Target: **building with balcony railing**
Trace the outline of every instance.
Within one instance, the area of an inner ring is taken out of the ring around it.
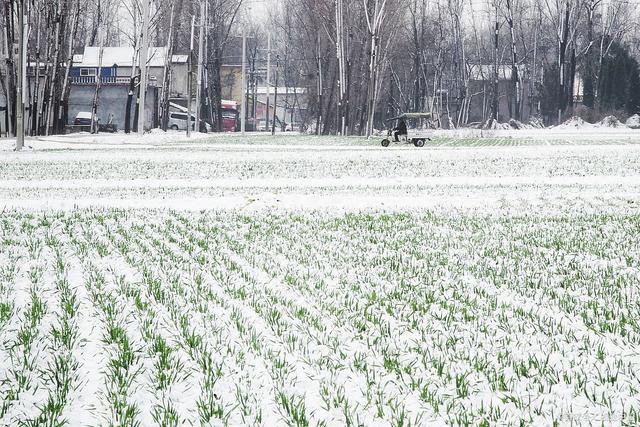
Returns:
[[[139,52],[132,47],[85,47],[83,54],[74,55],[70,75],[70,88],[68,122],[72,123],[78,113],[91,111],[96,89],[99,88],[97,114],[101,122],[105,123],[110,120],[121,129],[125,128],[125,115],[132,77],[139,77]],[[145,113],[145,127],[150,128],[158,124],[160,89],[163,85],[168,52],[167,47],[151,47],[147,63],[148,83]],[[187,55],[171,55],[170,62],[169,94],[171,98],[186,97],[188,85]],[[138,80],[136,79],[134,88],[136,93]],[[135,100],[132,108],[135,110]],[[132,111],[131,121],[134,115]]]
[[[100,85],[130,85],[130,77],[106,76],[102,75],[100,79]],[[87,85],[94,86],[98,83],[99,77],[94,75],[95,76],[70,76],[70,83],[74,85]],[[154,87],[158,85],[156,76],[150,76],[148,82],[149,86]]]

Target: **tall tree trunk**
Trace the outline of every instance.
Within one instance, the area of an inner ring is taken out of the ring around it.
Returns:
[[[172,64],[174,32],[174,18],[175,6],[172,4],[171,9],[169,32],[167,44],[167,54],[165,59],[163,81],[162,86],[161,115],[161,129],[166,132],[168,128],[169,116],[169,97],[171,89]]]
[[[96,79],[96,85],[92,104],[91,119],[91,133],[98,133],[99,129],[97,122],[98,122],[97,111],[99,99],[99,95],[102,81],[102,63],[104,50],[103,45],[103,37],[101,35],[99,45],[99,56],[98,69],[95,77]]]
[[[70,90],[69,80],[71,68],[73,67],[73,46],[77,33],[80,10],[80,1],[78,1],[76,13],[73,14],[71,29],[68,46],[68,51],[64,77],[62,81],[62,86],[56,132],[61,134],[64,130],[64,126],[68,123],[68,102]]]
[[[498,6],[496,2],[495,13],[495,20],[494,37],[494,80],[492,98],[492,125],[498,122],[499,118],[499,33],[498,10]]]
[[[567,93],[567,85],[566,78],[567,80],[566,65],[566,54],[569,30],[569,19],[570,15],[569,0],[565,0],[564,6],[563,15],[558,47],[559,85],[558,115],[557,120],[557,124],[561,123],[568,104]]]
[[[15,76],[16,76],[14,54],[14,37],[13,16],[14,2],[4,2],[5,31],[5,39],[7,56],[5,62],[7,74],[6,89],[7,96],[6,98],[7,110],[6,114],[7,118],[7,131],[10,136],[15,136],[16,89],[17,91]]]
[[[595,46],[594,27],[595,9],[601,1],[595,0],[590,0],[585,6],[587,10],[587,46],[585,56],[583,76],[583,105],[592,109],[595,107],[595,94],[596,90],[595,73],[596,51]]]
[[[54,109],[55,89],[57,85],[57,73],[59,64],[60,48],[60,42],[59,44],[62,19],[62,12],[59,0],[57,1],[56,8],[55,33],[54,40],[51,42],[55,45],[54,56],[52,63],[51,78],[49,89],[48,98],[49,105],[48,103],[46,118],[46,129],[45,133],[48,137],[54,130]]]
[[[507,20],[510,28],[511,48],[511,56],[512,70],[511,74],[512,96],[512,109],[513,113],[512,117],[516,120],[521,120],[521,110],[520,87],[520,80],[518,66],[518,60],[516,42],[513,13],[511,0],[506,0],[508,15]]]

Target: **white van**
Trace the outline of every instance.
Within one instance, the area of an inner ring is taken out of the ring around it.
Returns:
[[[168,128],[175,130],[180,130],[187,131],[187,113],[177,112],[170,112],[169,117]],[[207,133],[212,131],[211,125],[201,120],[201,123],[204,123]],[[191,129],[195,131],[195,116],[191,115]]]

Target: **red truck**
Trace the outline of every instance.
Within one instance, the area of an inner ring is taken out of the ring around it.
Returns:
[[[222,118],[222,130],[225,132],[236,132],[238,129],[238,113],[237,104],[235,101],[221,100]]]

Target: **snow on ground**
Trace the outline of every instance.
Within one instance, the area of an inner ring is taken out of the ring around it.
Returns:
[[[401,146],[383,149],[375,142],[356,138],[251,135],[243,140],[236,136],[205,136],[196,141],[79,136],[30,141],[32,149],[17,153],[0,141],[0,279],[0,425],[51,425],[62,419],[81,425],[463,425],[640,424],[640,139],[631,133],[564,139],[559,133],[535,139],[440,136],[423,149]]]
[[[157,145],[128,143],[125,147],[98,143],[87,150],[85,145],[62,144],[62,150],[49,140],[42,148],[19,153],[5,152],[0,159],[0,206],[60,209],[96,206],[127,208],[227,209],[304,208],[353,210],[372,209],[466,208],[483,209],[510,208],[525,211],[531,207],[551,213],[564,209],[566,200],[571,200],[573,208],[589,210],[635,209],[640,187],[640,139],[624,142],[610,140],[568,145],[546,145],[530,141],[478,139],[469,140],[435,139],[431,146],[420,149],[398,145],[387,149],[357,140],[354,145],[337,145],[336,137],[321,139],[313,137],[290,136],[273,139],[269,136],[253,135],[249,139],[267,140],[269,144],[241,144],[220,136],[199,142],[164,142]],[[496,145],[484,146],[489,141]]]
[[[110,147],[120,149],[132,146],[137,148],[144,147],[151,147],[169,143],[196,141],[208,138],[210,135],[194,132],[190,138],[187,137],[185,132],[171,131],[165,132],[157,129],[147,133],[140,137],[136,134],[125,134],[121,132],[112,134],[108,133],[95,134],[85,133],[80,133],[42,137],[32,137],[25,140],[24,151],[39,150],[94,149],[99,147],[104,149]],[[5,151],[14,150],[16,145],[14,137],[7,139],[0,139],[0,151]]]

